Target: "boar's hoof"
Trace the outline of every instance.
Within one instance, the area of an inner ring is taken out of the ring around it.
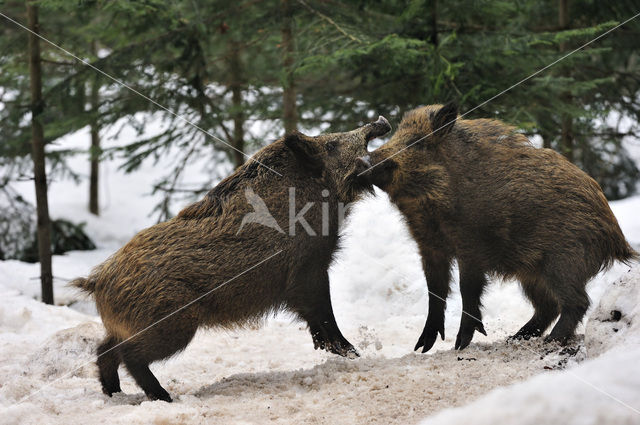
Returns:
[[[156,396],[152,395],[148,395],[148,397],[152,400],[159,400],[164,401],[170,403],[173,401],[170,395],[168,393],[164,395],[158,395]]]
[[[148,392],[146,392],[147,397],[151,400],[153,401],[155,400],[159,400],[164,401],[170,403],[173,401],[169,393],[164,390],[161,392],[154,393]]]
[[[569,344],[569,343],[572,339],[572,334],[571,336],[561,335],[553,335],[553,333],[549,334],[546,338],[545,336],[544,342],[547,343],[553,343],[557,344],[561,346],[565,346]]]
[[[121,389],[115,390],[113,390],[105,389],[104,386],[102,392],[109,397],[112,397],[114,393],[115,394],[123,391]]]
[[[342,356],[350,359],[354,359],[360,357],[360,356],[357,350],[352,346],[350,346],[345,349],[339,350],[339,351],[335,353],[338,354]]]
[[[339,342],[333,342],[328,345],[327,350],[332,353],[337,354],[343,357],[351,358],[351,359],[359,357],[359,354],[355,348],[351,344],[347,342],[346,344]]]
[[[425,353],[431,349],[435,343],[435,342],[439,333],[443,341],[445,337],[444,324],[443,320],[439,323],[435,325],[433,321],[427,320],[424,328],[422,333],[419,338],[413,350],[416,351],[423,346],[422,353]]]
[[[332,341],[322,338],[320,334],[318,333],[313,335],[314,349],[321,349],[345,357],[351,358],[355,358],[359,357],[359,354],[353,345],[350,343],[343,337],[339,340]]]
[[[509,337],[508,340],[528,340],[532,338],[540,337],[542,335],[542,331],[538,328],[528,328],[526,325],[518,331],[515,335]]]
[[[473,338],[473,331],[469,333],[459,333],[457,336],[454,348],[457,350],[462,350],[466,348],[471,342]]]
[[[507,342],[526,341],[530,339],[535,337],[535,335],[529,334],[520,334],[519,332],[515,334],[508,337],[507,338]]]
[[[473,338],[475,330],[479,332],[486,336],[487,334],[482,323],[475,319],[469,319],[466,315],[462,318],[460,329],[457,336],[455,344],[455,350],[462,350],[468,346],[471,342]]]
[[[437,332],[435,335],[431,336],[425,336],[423,331],[423,335],[421,335],[419,339],[414,348],[414,351],[416,351],[421,347],[423,347],[422,352],[423,353],[424,353],[430,350],[433,346],[434,345],[437,338]]]

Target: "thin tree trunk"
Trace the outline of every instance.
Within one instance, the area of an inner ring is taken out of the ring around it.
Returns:
[[[232,146],[237,150],[233,150],[233,156],[234,166],[238,167],[244,163],[245,157],[243,153],[244,147],[244,114],[242,102],[243,98],[242,91],[243,87],[242,66],[240,59],[240,53],[238,43],[230,42],[230,71],[231,79],[230,86],[232,93],[232,116],[234,125],[233,132]]]
[[[560,30],[564,30],[568,28],[569,20],[569,15],[568,0],[559,0],[559,5],[558,14],[559,24]]]
[[[569,161],[574,162],[574,141],[572,121],[572,117],[566,113],[562,115],[561,132],[562,153],[566,156]],[[571,97],[567,95],[567,101],[571,101]]]
[[[541,147],[551,149],[551,138],[552,140],[551,134],[550,134],[546,132],[541,132],[540,135],[542,137],[543,141],[543,146]],[[545,119],[546,121],[550,120],[550,117],[546,116]]]
[[[565,155],[571,162],[574,162],[574,141],[572,123],[572,118],[570,114],[563,112],[561,118],[561,139],[560,143],[561,153]],[[560,30],[564,30],[569,29],[569,0],[559,0],[559,8],[558,19]],[[569,92],[562,95],[563,100],[566,104],[570,104],[572,101],[572,97]],[[568,46],[564,42],[559,45],[561,53],[562,52],[566,51]],[[570,71],[566,71],[566,75],[570,76]]]
[[[282,0],[283,20],[281,29],[283,53],[283,67],[285,75],[283,85],[283,119],[285,132],[289,133],[297,129],[297,112],[295,83],[293,75],[294,69],[294,54],[295,48],[293,34],[293,11],[290,0]]]
[[[438,46],[438,40],[437,17],[437,0],[432,0],[432,5],[430,18],[431,24],[431,35],[430,39],[431,43],[435,46]]]
[[[90,158],[90,174],[89,197],[89,211],[95,215],[99,215],[99,158],[101,153],[99,131],[97,120],[99,100],[99,85],[96,75],[91,86],[90,100],[93,117],[90,132],[91,139]],[[95,41],[92,44],[92,50],[95,55],[96,52]]]
[[[42,97],[42,80],[39,38],[34,34],[30,32],[28,45],[29,53],[29,62],[32,120],[32,158],[34,165],[34,176],[36,196],[38,252],[40,263],[40,272],[42,301],[52,305],[54,301],[52,279],[51,256],[50,221],[48,206],[46,171],[45,167],[44,134],[40,116],[44,108]],[[27,7],[28,26],[34,33],[39,34],[38,9],[27,1]]]

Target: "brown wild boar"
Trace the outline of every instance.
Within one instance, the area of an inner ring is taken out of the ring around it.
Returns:
[[[148,367],[150,363],[173,355],[186,347],[199,327],[236,327],[259,320],[267,314],[286,309],[296,314],[308,324],[315,346],[343,356],[358,353],[342,335],[335,321],[330,300],[328,269],[338,242],[338,229],[343,206],[356,200],[360,193],[373,188],[355,177],[355,158],[366,154],[368,141],[390,131],[387,120],[380,116],[379,120],[349,132],[309,137],[300,133],[291,134],[265,147],[214,188],[201,200],[185,208],[176,217],[142,231],[111,257],[92,271],[89,277],[75,280],[72,284],[93,294],[106,331],[106,337],[98,348],[99,376],[104,394],[110,395],[120,391],[118,368],[121,361],[149,398],[171,401],[170,395],[159,383]],[[283,176],[278,176],[266,167],[273,169]]]
[[[534,316],[513,336],[519,338],[539,337],[560,314],[559,320],[547,339],[564,343],[571,337],[589,306],[585,285],[598,271],[611,265],[614,260],[627,262],[637,255],[626,241],[598,183],[553,150],[535,148],[526,137],[500,121],[487,119],[465,120],[457,119],[457,106],[449,104],[422,107],[407,113],[390,141],[357,161],[360,177],[384,190],[406,218],[411,233],[419,247],[430,295],[426,324],[415,348],[427,352],[433,345],[439,332],[444,340],[444,314],[449,287],[452,259],[458,260],[463,311],[455,348],[463,349],[471,342],[475,329],[486,335],[481,319],[480,300],[488,274],[517,278],[535,310]]]

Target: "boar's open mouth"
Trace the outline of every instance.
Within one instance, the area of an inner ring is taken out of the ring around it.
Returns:
[[[367,175],[359,175],[361,171],[356,163],[346,175],[343,182],[345,188],[350,191],[353,197],[357,196],[359,193],[366,192],[374,194],[374,187]]]
[[[363,173],[371,168],[370,157],[367,155],[356,159],[354,164],[346,175],[343,182],[345,188],[351,192],[349,195],[354,197],[363,192],[368,192],[374,195],[374,188],[370,177],[370,173]],[[380,115],[376,121],[365,125],[361,129],[364,135],[365,141],[365,146],[371,140],[384,135],[391,131],[391,126],[386,118]]]
[[[368,176],[372,173],[370,171],[372,167],[371,163],[371,159],[370,155],[364,155],[366,156],[359,157],[356,159],[356,163],[355,168],[358,173],[358,175],[364,176]]]
[[[388,158],[384,160],[377,162],[372,159],[370,155],[366,155],[356,159],[354,167],[355,168],[357,177],[361,182],[373,185],[383,189],[390,183],[393,177],[393,170],[397,168],[397,164],[395,161]],[[375,161],[375,165],[371,163]]]

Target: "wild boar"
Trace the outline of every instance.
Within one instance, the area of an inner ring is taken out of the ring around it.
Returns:
[[[148,368],[150,363],[173,355],[186,347],[199,327],[238,327],[280,310],[290,310],[307,323],[315,346],[343,356],[358,353],[341,333],[333,315],[329,287],[328,269],[338,244],[340,217],[345,205],[356,200],[363,191],[372,190],[371,185],[356,178],[355,159],[367,153],[367,141],[389,132],[390,127],[384,117],[353,131],[311,137],[295,132],[265,147],[214,188],[201,200],[185,208],[176,217],[142,231],[106,261],[95,268],[88,277],[75,280],[72,284],[92,294],[106,330],[106,337],[98,348],[99,379],[106,395],[121,391],[117,367],[123,362],[137,383],[150,399],[173,400]]]
[[[449,287],[451,260],[458,260],[463,311],[455,348],[463,349],[471,342],[475,329],[486,335],[481,319],[481,298],[488,274],[518,279],[535,310],[534,316],[513,336],[519,338],[539,337],[560,314],[559,320],[546,340],[565,342],[574,334],[589,305],[585,285],[598,271],[611,265],[614,260],[628,262],[637,255],[626,241],[599,185],[585,173],[553,150],[535,148],[524,135],[500,121],[488,119],[459,120],[456,105],[426,105],[407,113],[389,142],[357,161],[360,177],[384,190],[405,217],[412,235],[418,243],[430,295],[426,324],[415,348],[426,352],[433,346],[438,334],[444,339],[444,314]]]

